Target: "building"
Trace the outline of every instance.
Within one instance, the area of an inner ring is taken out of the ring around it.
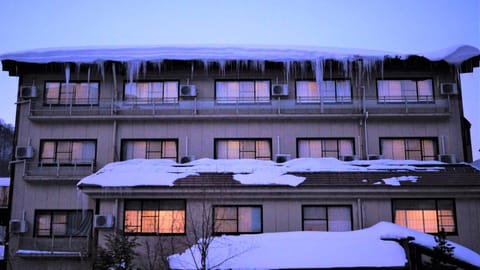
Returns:
[[[19,79],[15,144],[15,154],[8,254],[11,267],[32,268],[89,269],[97,246],[103,243],[106,235],[117,229],[138,237],[144,254],[147,245],[164,254],[184,249],[197,235],[195,226],[204,223],[213,227],[207,232],[234,234],[310,230],[357,230],[384,221],[396,222],[431,234],[445,229],[453,241],[480,253],[480,223],[480,171],[463,163],[471,161],[470,138],[462,108],[459,72],[470,72],[479,62],[480,53],[477,48],[462,46],[441,55],[394,55],[381,52],[311,48],[219,47],[181,47],[47,50],[1,55],[3,69]],[[153,260],[161,256],[147,254],[142,259]]]

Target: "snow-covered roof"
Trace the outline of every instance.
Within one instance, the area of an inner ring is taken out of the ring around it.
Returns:
[[[321,59],[351,60],[360,57],[382,59],[386,57],[393,57],[406,58],[412,55],[422,56],[432,61],[444,60],[450,63],[457,64],[476,56],[480,55],[480,49],[466,45],[457,46],[434,52],[421,52],[403,53],[357,49],[322,47],[305,47],[301,46],[293,47],[271,46],[230,46],[208,45],[180,45],[178,46],[136,47],[115,47],[111,48],[99,47],[67,48],[43,49],[11,53],[0,55],[0,60],[11,60],[19,62],[36,63],[66,62],[81,63],[93,63],[107,61],[134,62],[142,62],[146,61],[157,62],[165,60],[198,60],[207,61],[240,60],[275,61],[283,62],[290,61],[314,61]]]
[[[232,236],[223,236],[214,238],[208,252],[208,267],[218,266],[214,269],[293,269],[349,267],[403,267],[408,262],[404,249],[393,239],[398,240],[413,237],[412,242],[431,249],[436,243],[433,236],[419,232],[388,222],[381,222],[371,227],[362,230],[343,232],[285,232]],[[194,257],[199,262],[199,252],[196,245],[194,245],[181,254],[176,254],[169,257],[170,269],[195,269]],[[454,247],[454,258],[480,267],[480,254],[455,243],[450,242]]]
[[[396,171],[412,173],[419,171],[441,171],[443,162],[433,161],[399,160],[373,160],[341,161],[334,158],[301,158],[293,159],[283,163],[277,163],[270,161],[247,159],[230,160],[226,159],[211,159],[205,158],[196,160],[186,164],[178,164],[174,161],[162,159],[136,159],[119,162],[115,162],[108,164],[97,172],[82,179],[77,185],[93,185],[105,187],[157,186],[172,186],[176,180],[201,173],[233,173],[233,179],[247,185],[263,185],[274,184],[296,186],[302,183],[306,178],[294,175],[293,173],[310,172],[369,172]],[[406,175],[395,179],[383,179],[385,184],[396,185],[401,181],[413,181],[417,177],[413,175]]]

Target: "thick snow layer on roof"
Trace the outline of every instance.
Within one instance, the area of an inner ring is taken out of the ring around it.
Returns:
[[[430,248],[436,245],[433,236],[415,231],[387,222],[381,222],[371,227],[361,230],[345,232],[294,232],[266,233],[253,235],[223,236],[214,238],[208,252],[208,266],[217,269],[275,269],[353,267],[403,267],[407,262],[406,254],[400,244],[394,241],[381,239],[404,239],[408,237],[414,237],[417,244]],[[199,252],[195,244],[182,254],[176,254],[169,257],[169,262],[171,269],[196,269],[193,258],[200,262]],[[480,267],[480,255],[458,244],[452,243],[454,247],[454,257]]]
[[[401,177],[396,177],[386,178],[382,179],[383,183],[387,184],[385,185],[400,186],[400,182],[404,181],[411,182],[415,183],[417,181],[418,177],[419,176],[399,176]],[[377,182],[373,184],[382,184],[381,182]]]
[[[416,167],[410,164],[418,165],[433,164],[443,164],[437,161],[387,160],[357,161],[346,162],[331,158],[303,158],[293,159],[283,163],[277,163],[270,161],[247,159],[236,160],[216,159],[205,158],[196,160],[186,164],[178,164],[171,160],[155,159],[136,159],[108,164],[97,172],[82,179],[77,185],[96,185],[106,187],[155,186],[172,186],[175,180],[201,173],[234,173],[233,178],[243,184],[256,184],[260,185],[273,184],[296,186],[303,182],[305,178],[288,174],[296,172],[331,172],[399,170],[404,171],[412,171],[421,170],[425,172],[425,168]],[[438,166],[433,168],[439,170]]]
[[[0,55],[0,60],[12,60],[20,62],[41,63],[59,62],[92,63],[105,61],[138,62],[148,61],[155,62],[165,60],[195,60],[210,61],[229,60],[290,61],[299,61],[325,59],[350,60],[358,57],[383,59],[387,57],[396,57],[405,58],[411,55],[419,55],[434,61],[443,60],[452,63],[459,63],[472,57],[480,55],[480,50],[475,47],[464,45],[436,52],[414,53],[400,53],[359,49],[319,47],[293,47],[271,46],[208,46],[180,45],[178,46],[148,47],[137,47],[123,48],[119,47],[109,48],[100,47],[78,48],[62,48],[35,50]]]
[[[0,186],[10,186],[10,178],[0,178]]]

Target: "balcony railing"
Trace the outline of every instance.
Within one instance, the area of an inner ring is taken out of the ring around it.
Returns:
[[[429,114],[450,113],[450,101],[446,99],[433,100],[433,97],[377,97],[361,99],[351,98],[322,99],[297,97],[296,99],[283,99],[277,98],[267,99],[241,98],[203,99],[197,98],[174,100],[154,100],[148,101],[142,100],[117,101],[110,99],[102,99],[94,104],[44,104],[42,100],[32,100],[28,104],[31,116],[95,116],[162,115],[166,116],[197,115],[243,115],[266,114],[285,114],[289,115],[312,114],[362,114],[366,109],[371,114]]]
[[[41,257],[45,256],[56,257],[77,257],[79,258],[89,256],[91,249],[92,242],[90,238],[86,237],[30,237],[20,236],[18,250],[16,255],[23,257]]]
[[[25,160],[23,167],[23,176],[28,180],[46,180],[67,179],[78,180],[83,177],[87,176],[95,172],[95,161],[89,160],[79,160],[71,161],[68,163],[58,161],[53,163],[44,163],[36,161],[29,161]]]

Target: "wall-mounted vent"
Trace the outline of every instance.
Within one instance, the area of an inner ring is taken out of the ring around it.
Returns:
[[[288,96],[288,85],[286,84],[273,84],[272,89],[272,93],[271,93],[273,97],[283,97]]]
[[[446,163],[456,163],[456,156],[453,154],[444,154],[442,155],[438,155],[438,161]]]
[[[26,233],[28,229],[27,223],[26,220],[22,220],[14,219],[15,220],[10,220],[9,230],[11,233],[15,233],[17,234],[22,233]]]
[[[181,157],[180,162],[181,164],[188,163],[194,160],[195,160],[195,156],[189,155],[190,156],[185,156]]]
[[[34,150],[32,146],[17,146],[15,150],[15,155],[16,159],[29,159],[33,158],[34,154]]]
[[[440,87],[440,91],[442,95],[455,95],[458,93],[457,89],[457,85],[454,83],[441,83]]]
[[[289,154],[276,154],[275,157],[275,162],[279,163],[283,163],[291,159],[291,155]]]
[[[353,155],[342,155],[344,156],[340,156],[339,159],[339,160],[344,161],[350,161],[357,160],[358,158],[357,156]]]
[[[113,228],[114,224],[115,218],[113,215],[107,214],[109,215],[95,215],[94,218],[94,227],[97,228]]]
[[[383,156],[378,154],[370,154],[372,155],[368,155],[368,160],[378,160],[383,158]]]
[[[196,86],[194,85],[180,85],[180,96],[183,97],[196,97],[197,93],[196,90]]]
[[[33,86],[22,86],[20,90],[20,97],[26,99],[34,98],[37,97],[38,93],[36,86],[32,85]]]

